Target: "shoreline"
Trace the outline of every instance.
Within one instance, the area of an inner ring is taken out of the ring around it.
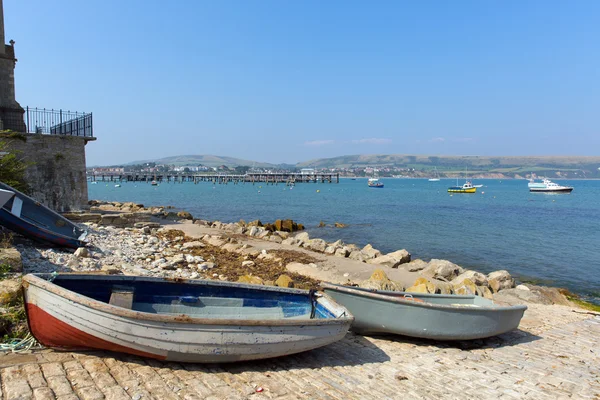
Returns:
[[[254,362],[215,365],[167,363],[124,354],[102,351],[70,352],[36,349],[25,354],[0,354],[1,398],[108,398],[167,398],[256,399],[260,398],[311,399],[317,398],[364,399],[397,398],[398,393],[410,393],[409,397],[446,399],[467,398],[494,399],[504,395],[514,398],[568,397],[594,398],[600,395],[597,348],[600,344],[600,313],[589,312],[568,301],[558,289],[531,286],[526,288],[506,288],[492,294],[494,301],[503,304],[526,304],[528,308],[517,330],[493,337],[471,341],[441,342],[396,336],[364,336],[350,332],[340,341],[320,349],[285,357]],[[251,223],[243,230],[241,225],[195,220],[189,213],[161,208],[144,208],[132,203],[120,203],[119,209],[129,208],[128,212],[76,213],[90,228],[89,245],[74,252],[41,246],[26,240],[17,240],[15,247],[21,255],[23,272],[73,272],[217,279],[269,285],[308,287],[319,282],[294,272],[295,268],[305,268],[316,278],[348,280],[394,286],[405,277],[407,284],[430,265],[416,271],[408,271],[407,266],[421,267],[414,259],[391,268],[316,251],[310,247],[324,245],[317,239],[308,239],[309,248],[292,243],[302,232],[267,234]],[[370,279],[373,268],[386,272],[385,279]],[[454,271],[451,263],[445,262],[445,272]],[[251,231],[265,236],[246,235]],[[474,270],[473,280],[479,277]]]

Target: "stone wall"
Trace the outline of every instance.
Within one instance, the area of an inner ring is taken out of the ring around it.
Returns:
[[[58,135],[24,134],[25,140],[13,138],[0,134],[0,139],[8,142],[9,150],[19,151],[19,157],[31,164],[26,171],[26,179],[31,189],[31,197],[52,209],[59,212],[73,211],[87,209],[88,195],[86,175],[85,145],[90,138],[72,136]]]

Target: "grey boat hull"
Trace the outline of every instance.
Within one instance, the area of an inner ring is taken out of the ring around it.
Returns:
[[[527,307],[522,305],[506,307],[495,305],[492,301],[476,296],[424,294],[370,290],[322,283],[323,290],[337,302],[345,307],[354,315],[355,319],[351,329],[359,334],[396,334],[419,338],[441,340],[470,340],[495,336],[518,328],[521,319]]]

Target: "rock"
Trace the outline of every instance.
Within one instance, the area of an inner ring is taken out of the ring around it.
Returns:
[[[20,252],[14,248],[2,248],[0,251],[0,265],[9,265],[9,272],[23,272],[23,266]]]
[[[244,275],[239,277],[237,282],[244,283],[259,285],[264,285],[264,281],[260,277],[248,275]]]
[[[84,247],[79,247],[74,253],[75,256],[81,258],[86,258],[90,257],[89,251]]]
[[[252,227],[262,227],[263,225],[261,221],[260,220],[256,220],[248,223],[247,226]]]
[[[334,254],[337,257],[341,257],[343,258],[348,257],[349,253],[347,249],[345,248],[337,248]]]
[[[335,222],[334,225],[335,228],[345,228],[349,225],[343,223]]]
[[[493,297],[496,302],[502,302],[510,304],[522,304],[523,302],[530,303],[548,305],[556,304],[560,305],[573,306],[573,304],[561,293],[560,289],[532,285],[528,285],[528,290],[514,288],[504,289],[499,292],[494,294]]]
[[[325,240],[321,239],[313,239],[308,242],[308,247],[312,250],[320,252],[324,252],[327,247],[327,244]]]
[[[182,254],[178,254],[174,256],[173,256],[170,261],[169,263],[172,265],[175,265],[180,264],[186,262],[185,256]]]
[[[477,295],[483,297],[487,299],[493,299],[493,295],[491,291],[488,287],[489,286],[477,286]]]
[[[450,283],[437,280],[433,280],[432,283],[434,285],[435,289],[433,293],[440,294],[453,294],[454,290],[454,286]]]
[[[465,295],[473,295],[477,294],[477,287],[469,278],[465,279],[459,283],[453,284],[454,288],[454,294]]]
[[[189,212],[185,211],[181,211],[177,213],[177,217],[182,219],[193,220],[193,216]]]
[[[402,287],[396,283],[390,280],[382,269],[376,269],[369,279],[362,282],[359,286],[363,288],[373,289],[380,290],[386,290],[401,291]]]
[[[197,269],[202,272],[203,271],[207,271],[207,270],[215,268],[216,265],[214,263],[210,262],[203,262],[205,263],[198,264]]]
[[[406,292],[429,293],[435,293],[435,285],[425,278],[420,277],[416,280],[411,287],[407,288]]]
[[[253,261],[247,260],[242,262],[242,267],[251,267],[255,266],[255,263]]]
[[[187,242],[183,244],[182,248],[186,249],[203,248],[206,246],[205,244],[200,241],[190,241],[192,242]]]
[[[366,244],[361,251],[363,254],[365,259],[370,259],[380,257],[382,254],[379,250],[375,249],[369,244]]]
[[[193,255],[187,254],[186,256],[185,254],[185,259],[187,263],[194,263],[195,261],[195,257]]]
[[[271,237],[270,235],[269,241],[275,242],[278,243],[282,243],[283,240],[280,236],[276,235],[272,235]]]
[[[371,264],[375,264],[384,265],[391,268],[396,268],[400,265],[404,263],[410,262],[411,255],[405,250],[398,250],[398,251],[386,254],[373,259],[368,260],[367,263]]]
[[[301,242],[308,242],[310,239],[309,235],[307,232],[304,232],[297,234],[294,238]]]
[[[294,283],[292,279],[287,275],[284,274],[279,276],[275,283],[275,286],[288,288],[292,288],[294,287]]]
[[[20,279],[5,279],[0,281],[0,305],[13,306],[18,302],[21,297],[21,283]]]
[[[275,221],[273,225],[274,225],[276,231],[282,231],[282,220],[279,219]]]
[[[297,224],[292,221],[294,220],[287,219],[282,221],[282,229],[280,229],[281,231],[288,232],[293,232],[297,230],[298,230]]]
[[[425,284],[421,284],[417,285],[414,285],[410,287],[405,290],[406,292],[417,293],[431,293],[429,290],[428,286]]]
[[[482,273],[470,270],[465,271],[457,277],[450,282],[454,284],[459,284],[465,279],[469,279],[477,286],[488,286],[488,280],[486,276]]]
[[[421,271],[426,268],[429,264],[426,262],[422,260],[418,259],[411,261],[403,266],[403,268],[410,272],[414,272]]]
[[[520,284],[515,287],[515,289],[520,290],[530,291],[529,287],[528,287],[524,285]]]
[[[348,258],[362,262],[364,262],[367,260],[361,250],[354,250],[349,254]]]
[[[259,231],[257,227],[258,226],[251,226],[249,230],[247,231],[247,235],[252,237],[257,235]]]
[[[147,228],[152,229],[157,229],[161,227],[160,223],[152,222],[137,222],[132,226],[139,229],[147,227]]]
[[[288,238],[282,241],[282,244],[287,245],[293,245],[291,246],[297,245],[301,243],[301,241],[300,241],[294,237],[290,237],[292,238]]]
[[[500,271],[495,271],[487,275],[487,277],[490,289],[495,293],[501,290],[509,289],[515,287],[515,282],[509,273],[505,270],[498,270]]]
[[[438,279],[450,281],[452,280],[464,272],[464,269],[457,265],[449,261],[445,260],[432,259],[429,263],[427,267],[420,274],[434,279]]]
[[[318,227],[326,227],[326,223],[325,222],[321,220],[319,223]]]
[[[332,246],[327,246],[324,251],[325,254],[331,255],[335,254],[336,250],[336,247]]]

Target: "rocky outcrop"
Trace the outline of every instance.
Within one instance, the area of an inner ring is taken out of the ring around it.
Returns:
[[[275,282],[275,286],[289,288],[293,288],[294,286],[294,281],[289,276],[284,274],[285,275],[280,275],[276,281]]]
[[[248,275],[243,275],[238,278],[238,282],[259,285],[264,285],[264,282],[262,278],[256,276]]]
[[[383,254],[378,250],[373,248],[371,244],[366,244],[361,251],[365,260],[376,258],[381,256]]]

